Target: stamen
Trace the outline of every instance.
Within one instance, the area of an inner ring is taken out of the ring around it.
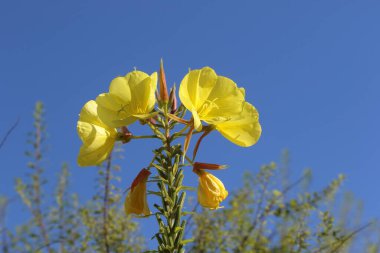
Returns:
[[[218,109],[219,109],[219,106],[214,102],[218,100],[218,98],[214,98],[213,100],[206,100],[204,104],[202,106],[200,112],[199,110],[199,114],[200,116],[204,116],[208,114],[211,110],[215,108]]]

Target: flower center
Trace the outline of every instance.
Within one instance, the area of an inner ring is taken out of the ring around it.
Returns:
[[[218,98],[216,98],[212,100],[206,100],[202,106],[201,107],[198,113],[200,117],[205,116],[209,113],[210,113],[211,110],[215,108],[217,109],[220,107],[215,103]]]
[[[129,109],[128,106],[129,108],[129,104],[124,104],[126,105],[121,104],[120,108],[117,112],[117,113],[120,118],[125,118],[129,116],[130,115],[127,110]]]

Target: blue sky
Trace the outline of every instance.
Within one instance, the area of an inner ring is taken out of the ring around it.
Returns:
[[[179,83],[188,70],[208,66],[214,67],[218,74],[230,77],[241,86],[246,88],[247,100],[254,104],[260,112],[263,134],[258,144],[247,150],[233,145],[216,133],[206,140],[198,155],[199,160],[230,165],[229,169],[216,174],[230,191],[238,187],[245,170],[257,171],[259,165],[278,159],[282,149],[288,148],[292,155],[292,175],[297,177],[306,166],[312,168],[314,173],[313,185],[316,190],[327,184],[341,172],[348,176],[343,190],[351,191],[364,202],[365,218],[379,217],[380,207],[378,199],[380,170],[378,163],[380,155],[380,121],[379,117],[380,67],[380,2],[375,0],[267,1],[214,1],[114,1],[106,3],[102,1],[0,1],[0,85],[3,96],[0,102],[0,137],[20,117],[20,124],[0,152],[2,167],[0,173],[0,194],[14,195],[13,186],[14,178],[24,174],[27,160],[23,155],[26,148],[26,134],[32,127],[32,112],[35,101],[40,100],[46,104],[49,136],[48,159],[46,163],[48,176],[57,176],[60,162],[67,162],[72,166],[73,188],[85,196],[93,192],[96,170],[92,168],[77,168],[76,157],[80,144],[76,134],[77,115],[85,102],[108,90],[109,83],[114,77],[125,74],[135,67],[149,73],[157,70],[160,58],[164,59],[169,83]],[[124,147],[126,151],[122,174],[125,185],[129,185],[137,173],[150,159],[150,142],[140,141]],[[196,186],[196,177],[187,172],[187,182]],[[18,223],[14,218],[10,223]]]

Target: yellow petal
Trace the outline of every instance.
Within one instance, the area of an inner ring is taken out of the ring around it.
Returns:
[[[131,88],[132,95],[131,106],[131,111],[134,114],[150,112],[148,110],[153,108],[150,108],[153,100],[153,104],[154,106],[155,98],[154,91],[152,88],[152,80],[149,76],[137,84],[132,85]]]
[[[108,139],[107,141],[103,143],[104,144],[97,148],[94,148],[98,145],[92,145],[88,146],[84,145],[81,146],[77,161],[79,166],[93,166],[98,165],[109,157],[113,149],[115,140],[113,139]],[[97,143],[95,142],[95,144],[99,144]]]
[[[99,95],[96,99],[96,101],[98,104],[97,112],[101,120],[107,125],[111,127],[115,128],[127,125],[132,123],[137,120],[131,113],[130,105],[130,101],[127,103],[120,99],[122,98],[110,93],[104,93]]]
[[[96,142],[100,144],[98,146],[102,146],[102,143],[105,143],[108,138],[114,138],[115,140],[116,135],[116,131],[111,130],[89,123],[81,121],[78,121],[77,126],[77,131],[79,136],[84,144],[88,145],[93,144]]]
[[[90,100],[85,104],[81,110],[79,117],[79,121],[87,122],[93,124],[106,128],[108,128],[107,125],[106,125],[99,119],[97,111],[97,104],[94,100]]]
[[[98,109],[98,114],[104,123],[111,127],[117,128],[118,127],[129,125],[136,121],[137,120],[134,116],[130,114],[131,112],[128,106],[120,107],[122,109],[115,110],[111,110],[104,106],[99,106]],[[104,94],[100,94],[102,95],[98,96],[97,101],[100,101],[100,103],[103,103],[103,99],[111,96],[101,96]]]
[[[244,102],[244,92],[230,79],[222,76],[218,76],[217,82],[210,93],[207,99],[209,108],[205,109],[205,113],[202,115],[201,119],[211,124],[215,120],[225,120],[225,118],[233,117],[234,116],[242,111]]]
[[[239,87],[239,89],[242,94],[244,98],[245,96],[245,89],[241,87],[240,89]]]
[[[201,121],[197,112],[196,111],[192,111],[193,118],[194,122],[194,129],[198,131],[201,131],[202,130],[202,126]]]
[[[232,142],[240,146],[245,147],[252,146],[257,142],[261,135],[261,126],[259,122],[259,115],[255,107],[247,102],[245,102],[242,112],[237,116],[227,121],[215,124],[218,131],[226,138]]]
[[[157,89],[157,78],[158,80],[157,73],[155,72],[150,76],[151,82],[151,87],[149,99],[148,99],[146,112],[149,112],[153,110],[155,105],[156,101],[155,93]]]
[[[214,70],[208,67],[206,67],[199,70],[193,70],[188,73],[181,82],[179,94],[181,101],[186,108],[192,112],[193,116],[195,129],[199,131],[202,129],[201,120],[209,124],[216,124],[230,119],[234,117],[242,111],[244,103],[245,91],[243,88],[238,88],[236,84],[231,79],[221,76],[217,76]]]
[[[79,136],[83,143],[78,156],[78,164],[81,166],[87,166],[96,165],[100,163],[106,159],[111,153],[116,139],[117,133],[116,129],[108,126],[101,121],[98,116],[97,111],[97,103],[92,100],[85,104],[81,111],[79,120],[77,124],[77,131]]]
[[[116,77],[118,78],[113,79],[110,85],[109,91],[111,91],[109,93],[120,98],[124,103],[129,103],[131,100],[131,92],[130,87],[127,82],[126,78],[122,77]]]
[[[201,70],[198,82],[198,91],[197,98],[198,96],[197,109],[199,109],[205,102],[205,101],[209,99],[210,94],[214,88],[217,82],[218,77],[213,69],[208,67],[205,67],[201,69]]]
[[[98,95],[96,99],[96,103],[98,104],[98,108],[101,107],[103,107],[109,110],[116,111],[122,111],[126,109],[129,109],[129,103],[125,103],[122,99],[114,94],[108,93],[103,93],[99,95]]]
[[[110,127],[101,121],[98,115],[98,104],[93,100],[89,100],[83,107],[80,113],[78,124],[78,126],[80,125],[79,122],[82,122],[90,124],[99,127],[96,129],[102,129],[111,137],[115,137],[117,133],[116,129],[111,127]],[[78,129],[78,134],[81,135],[81,133],[79,133],[84,131],[79,131],[79,127]]]
[[[129,72],[125,77],[127,83],[131,90],[132,90],[136,87],[135,86],[139,85],[139,83],[149,77],[149,75],[144,72],[136,70]]]
[[[199,70],[193,70],[188,73],[181,82],[179,92],[179,96],[181,100],[185,107],[191,111],[195,110],[199,111],[201,107],[207,98],[209,94],[216,82],[217,76],[214,70],[208,67],[205,67]]]
[[[187,109],[192,110],[196,110],[197,97],[198,83],[200,72],[200,70],[192,70],[187,74],[181,82],[179,92],[179,96],[183,104]]]

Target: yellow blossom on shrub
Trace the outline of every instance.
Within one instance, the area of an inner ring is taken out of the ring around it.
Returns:
[[[201,120],[213,126],[225,137],[232,142],[240,146],[246,147],[255,144],[261,135],[261,128],[259,122],[259,116],[257,110],[250,104],[245,101],[245,90],[239,87],[229,78],[217,75],[214,70],[208,67],[190,71],[184,78],[180,84],[179,95],[181,101],[186,108],[192,112],[194,128],[199,131],[202,129]]]
[[[92,100],[85,104],[80,113],[79,121],[77,123],[77,131],[80,138],[83,143],[80,149],[77,161],[80,166],[88,166],[97,165],[109,157],[109,156],[112,151],[117,136],[117,132],[115,128],[112,128],[104,124],[99,118],[97,112],[97,103]]]
[[[143,72],[135,70],[127,74],[126,76],[113,79],[110,85],[109,92],[101,94],[95,99],[98,104],[98,112],[99,116],[104,123],[112,127],[119,127],[129,125],[136,121],[138,119],[145,119],[152,116],[151,112],[153,109],[156,101],[155,94],[157,86],[157,74],[156,72],[149,76],[149,75]]]
[[[200,169],[195,169],[194,172],[199,176],[198,195],[198,202],[204,207],[212,209],[216,209],[220,207],[220,203],[228,196],[228,192],[225,188],[223,183],[216,177],[212,175],[212,174]]]
[[[146,183],[148,178],[151,173],[150,171],[146,169],[142,169],[133,182],[125,200],[124,206],[126,214],[146,215],[150,215],[150,210],[148,205],[147,202]]]

